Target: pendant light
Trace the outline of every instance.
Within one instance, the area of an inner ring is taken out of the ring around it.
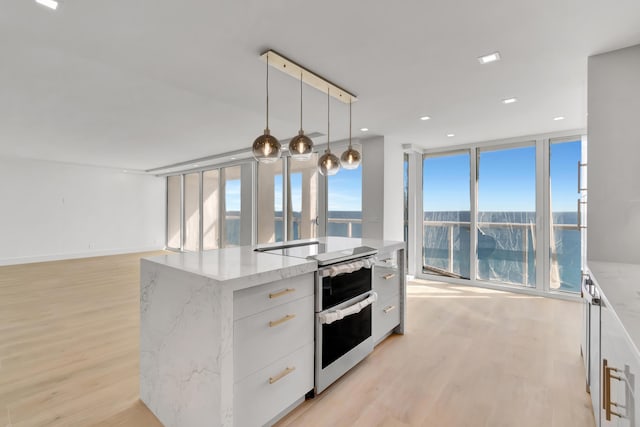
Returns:
[[[254,158],[260,162],[265,163],[272,163],[278,160],[281,154],[281,145],[277,139],[270,134],[269,123],[269,57],[267,54],[266,59],[267,66],[266,81],[266,127],[264,131],[264,134],[257,137],[253,143],[252,150]]]
[[[331,89],[327,88],[327,95],[328,103],[327,107],[328,115],[327,142],[327,148],[324,153],[320,158],[318,162],[318,168],[320,173],[325,176],[329,176],[334,175],[339,171],[340,167],[340,163],[338,157],[331,153],[330,146],[330,90]]]
[[[298,135],[292,138],[289,144],[289,151],[292,158],[299,160],[307,160],[312,156],[313,143],[311,139],[305,135],[302,127],[303,119],[303,104],[302,100],[303,90],[303,75],[301,71],[300,76],[300,129]]]
[[[357,169],[360,164],[361,160],[361,156],[359,152],[352,147],[352,134],[351,136],[352,128],[352,101],[350,97],[349,104],[349,144],[347,150],[343,152],[340,159],[342,167],[349,170]]]

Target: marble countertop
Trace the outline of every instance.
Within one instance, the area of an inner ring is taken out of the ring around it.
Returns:
[[[592,274],[592,278],[603,292],[605,301],[611,306],[627,332],[639,355],[640,353],[640,264],[629,264],[606,262],[592,261],[588,261],[588,267]]]
[[[317,270],[317,261],[257,252],[250,246],[243,246],[213,250],[201,252],[177,253],[145,258],[144,262],[151,262],[210,278],[220,283],[231,286],[237,290],[307,273]],[[404,242],[388,241],[369,239],[334,237],[323,237],[315,240],[325,244],[330,252],[343,250],[360,246],[369,246],[379,250],[391,251],[405,248]]]
[[[234,290],[242,289],[315,271],[317,267],[316,261],[289,257],[277,256],[256,252],[250,247],[234,247],[201,252],[177,253],[145,258],[143,261],[156,263],[209,278],[225,285],[233,286]]]

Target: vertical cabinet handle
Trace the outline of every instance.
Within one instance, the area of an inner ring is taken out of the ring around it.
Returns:
[[[273,293],[269,293],[269,298],[271,299],[276,298],[295,292],[295,289],[293,288],[289,288],[281,290],[280,290]]]
[[[614,379],[618,381],[624,382],[626,387],[626,383],[621,376],[614,375],[610,372],[617,372],[615,373],[623,372],[618,369],[610,366],[609,367],[607,359],[603,359],[603,398],[602,405],[605,412],[605,417],[607,421],[610,421],[612,415],[620,418],[624,418],[622,415],[612,410],[612,406],[624,408],[622,405],[611,401],[611,380]]]
[[[275,376],[269,378],[269,384],[273,384],[291,373],[297,369],[294,367],[287,367],[287,368]]]

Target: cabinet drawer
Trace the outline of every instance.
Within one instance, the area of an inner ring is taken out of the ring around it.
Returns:
[[[234,385],[234,425],[238,427],[245,427],[262,426],[291,405],[314,387],[314,343],[310,343],[291,354],[273,363],[239,382]]]
[[[259,286],[238,291],[234,295],[234,320],[249,316],[282,304],[314,294],[314,273],[308,273]]]
[[[312,295],[301,299],[284,304],[234,322],[234,377],[236,382],[281,358],[306,344],[314,341],[314,297]]]
[[[374,343],[376,343],[386,334],[400,324],[400,299],[399,294],[385,300],[379,300],[373,305],[372,332]]]
[[[373,289],[378,295],[378,300],[385,300],[399,293],[400,291],[400,275],[398,267],[389,267],[376,264],[374,267],[373,278]]]

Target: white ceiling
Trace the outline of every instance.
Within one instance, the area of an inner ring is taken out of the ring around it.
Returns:
[[[586,74],[587,56],[640,43],[640,0],[542,0],[527,2],[508,0],[418,1],[389,2],[365,0],[337,1],[261,0],[227,1],[187,0],[64,0],[56,12],[28,0],[3,0],[0,10],[0,156],[34,158],[133,169],[147,169],[247,147],[264,129],[264,66],[259,53],[271,47],[358,95],[359,100],[353,107],[355,136],[363,136],[359,129],[365,126],[392,142],[434,147],[586,127]],[[271,132],[284,142],[298,130],[298,83],[283,73],[271,72]],[[305,130],[326,133],[326,96],[308,87],[305,91]],[[332,140],[348,136],[348,106],[335,101],[332,106]],[[499,50],[504,60],[481,67],[476,57]],[[520,102],[504,106],[499,100],[516,96]],[[567,117],[563,122],[551,119],[560,115]],[[427,113],[433,120],[417,119]]]

